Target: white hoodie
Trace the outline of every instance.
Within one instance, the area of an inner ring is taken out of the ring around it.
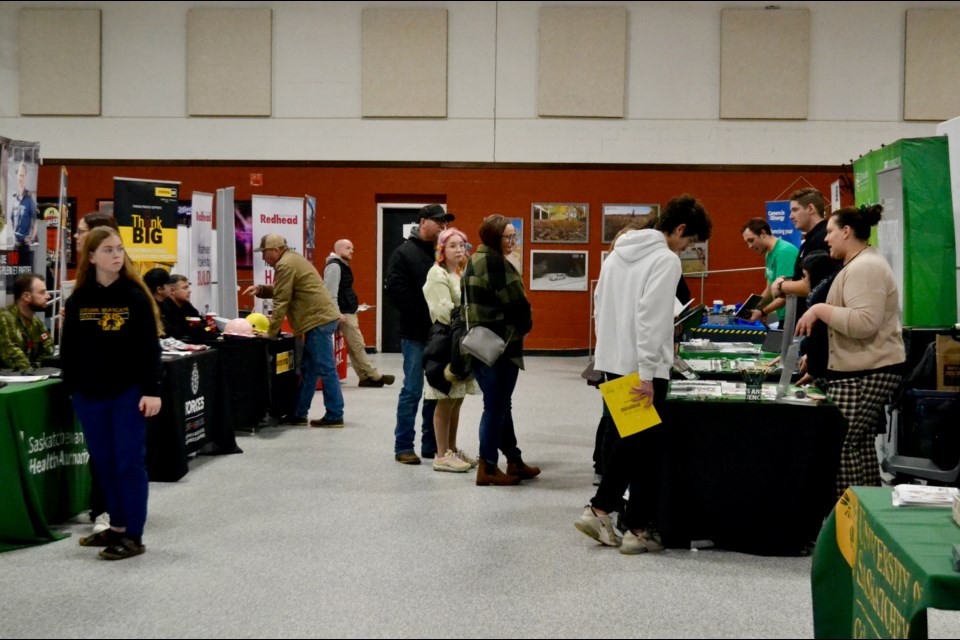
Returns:
[[[626,233],[618,239],[614,248],[602,265],[599,281],[595,291],[596,329],[597,337],[595,364],[597,370],[622,375],[638,372],[641,380],[650,381],[656,378],[669,379],[673,359],[674,301],[678,282],[682,272],[680,258],[669,248],[662,230],[646,229]]]

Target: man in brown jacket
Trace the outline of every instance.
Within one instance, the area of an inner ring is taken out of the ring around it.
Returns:
[[[295,414],[283,417],[286,424],[306,425],[318,379],[322,379],[325,414],[321,419],[309,421],[313,427],[343,428],[344,402],[336,369],[333,338],[340,319],[340,314],[314,265],[290,249],[282,235],[272,233],[264,236],[255,252],[262,252],[264,261],[275,270],[274,285],[253,285],[244,291],[244,295],[252,294],[259,298],[272,298],[275,302],[267,335],[274,337],[278,335],[284,318],[288,318],[295,334],[305,336],[301,364],[301,377]]]

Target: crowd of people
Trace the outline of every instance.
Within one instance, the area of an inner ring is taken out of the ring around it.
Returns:
[[[524,338],[533,328],[532,310],[519,273],[509,260],[518,232],[503,215],[488,215],[479,227],[475,251],[466,232],[451,226],[456,217],[437,204],[420,208],[417,225],[388,261],[385,290],[400,313],[403,380],[398,397],[394,435],[395,461],[410,466],[431,458],[434,471],[464,473],[476,469],[476,486],[508,486],[538,477],[542,470],[523,461],[513,418],[512,401],[523,359]],[[160,412],[160,336],[192,337],[190,319],[200,314],[190,303],[190,280],[158,267],[140,276],[127,257],[113,217],[95,213],[85,216],[77,227],[78,264],[76,286],[64,310],[61,367],[90,450],[94,483],[91,517],[105,516],[91,535],[79,539],[82,546],[100,547],[105,559],[124,559],[143,553],[148,487],[145,457],[146,419]],[[890,268],[868,239],[883,214],[880,206],[841,209],[826,217],[823,195],[810,188],[791,194],[791,219],[807,236],[799,250],[773,236],[765,220],[751,219],[740,231],[749,246],[767,259],[767,285],[757,318],[779,311],[787,294],[805,298],[796,320],[796,334],[804,339],[803,379],[824,389],[849,423],[837,479],[838,494],[851,485],[881,484],[872,440],[883,424],[883,404],[902,377],[905,358],[897,288]],[[665,430],[671,428],[665,402],[675,347],[674,300],[685,292],[678,254],[692,243],[710,239],[713,225],[703,204],[687,193],[670,200],[651,226],[621,231],[603,263],[595,294],[596,350],[594,365],[599,381],[639,374],[629,392],[636,402],[657,408],[663,422],[633,435],[621,438],[605,408],[596,439],[597,491],[574,524],[585,535],[629,555],[663,549],[656,522],[657,472]],[[282,417],[283,424],[343,428],[345,407],[334,357],[334,333],[343,332],[361,388],[392,385],[395,376],[382,373],[368,360],[357,321],[358,299],[353,289],[352,242],[337,240],[322,273],[277,234],[266,234],[256,250],[275,271],[272,285],[251,285],[242,294],[274,300],[266,336],[278,336],[285,320],[303,341],[300,384],[293,413]],[[43,277],[31,274],[16,279],[13,305],[0,312],[0,354],[4,367],[22,370],[38,366],[52,351],[52,340],[37,315],[50,300]],[[478,458],[458,446],[461,406],[470,395],[482,396]],[[489,361],[463,353],[460,344],[478,326],[500,338],[499,355]],[[322,380],[323,417],[308,419],[318,380]],[[419,456],[415,447],[417,414],[421,417]],[[610,516],[622,511],[622,534]]]

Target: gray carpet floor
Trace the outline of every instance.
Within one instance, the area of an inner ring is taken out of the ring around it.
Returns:
[[[543,466],[543,476],[519,487],[479,488],[471,474],[435,473],[429,465],[405,466],[393,461],[393,427],[401,369],[399,355],[374,356],[382,371],[398,374],[395,386],[380,389],[358,388],[352,370],[345,384],[346,426],[342,431],[284,426],[237,438],[245,454],[192,460],[189,474],[176,484],[151,483],[145,555],[120,562],[100,561],[95,550],[77,546],[77,536],[89,533],[90,524],[68,523],[59,528],[72,535],[63,541],[0,555],[0,637],[628,637],[811,637],[810,559],[760,557],[715,550],[665,552],[631,557],[592,542],[572,526],[593,492],[591,457],[600,397],[578,377],[586,358],[529,358],[513,400],[518,436],[526,461]],[[480,397],[468,397],[462,413],[460,447],[477,452]],[[930,621],[931,636],[959,637],[955,614],[933,614]],[[322,415],[322,401],[318,393],[310,417]]]

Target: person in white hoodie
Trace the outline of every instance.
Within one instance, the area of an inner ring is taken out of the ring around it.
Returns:
[[[661,415],[673,359],[674,300],[682,270],[678,254],[690,244],[708,240],[713,226],[703,205],[692,196],[685,194],[674,198],[666,205],[654,228],[628,232],[620,238],[603,264],[595,295],[597,341],[594,366],[610,380],[638,372],[640,383],[630,391],[634,397],[648,406],[652,403]],[[574,525],[578,530],[607,546],[620,547],[621,553],[632,554],[663,550],[662,540],[653,525],[661,444],[668,425],[663,423],[622,439],[611,422],[607,437],[616,441],[596,494]],[[628,485],[632,489],[624,515],[628,530],[621,540],[608,514],[619,509]]]

